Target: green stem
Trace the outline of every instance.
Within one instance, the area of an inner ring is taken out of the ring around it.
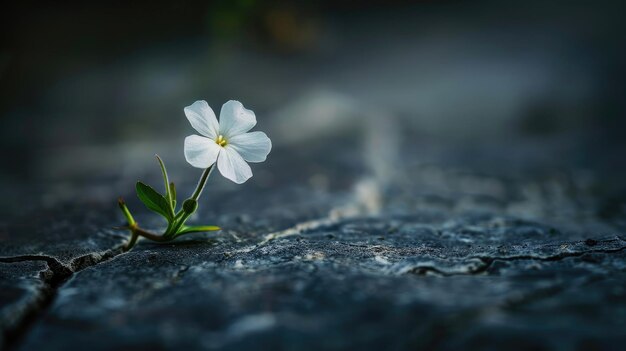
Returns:
[[[206,169],[204,171],[191,198],[195,200],[198,200],[202,192],[211,173],[215,165],[214,163],[213,165],[212,165]]]
[[[198,183],[195,190],[190,199],[197,201],[201,194],[205,186],[207,181],[215,166],[215,163],[204,170]],[[175,223],[171,229],[170,233],[176,234],[179,229],[183,226],[185,222],[192,214],[184,211],[184,205],[176,215],[175,214],[174,223]]]
[[[118,197],[118,204],[124,215],[130,227],[135,226],[136,222],[133,217],[125,203],[125,202],[122,197]]]
[[[136,243],[138,238],[138,234],[133,230],[131,228],[131,237],[129,241],[124,247],[124,251],[127,251],[131,249]]]
[[[133,233],[151,240],[159,242],[166,242],[172,240],[171,238],[162,235],[158,235],[145,230],[137,226],[135,228],[131,228],[131,229]]]
[[[191,197],[191,199],[197,200],[201,194],[212,171],[214,164],[203,171],[195,190]],[[184,210],[181,206],[181,209],[175,214],[174,218],[174,222],[178,222],[185,214]]]
[[[145,230],[139,227],[137,222],[134,219],[123,199],[121,196],[118,200],[118,204],[124,215],[128,223],[128,228],[131,232],[131,237],[128,242],[124,247],[124,251],[128,251],[135,245],[137,241],[139,236],[141,236],[157,242],[164,242],[172,240],[172,237],[168,237],[163,235],[158,235]]]
[[[166,229],[163,235],[166,236],[170,235],[172,231],[173,226],[175,225],[175,221],[168,221],[168,224]]]
[[[192,213],[183,212],[182,217],[178,220],[176,224],[173,228],[172,232],[174,236],[175,236],[178,231],[183,226],[186,221],[191,215]]]

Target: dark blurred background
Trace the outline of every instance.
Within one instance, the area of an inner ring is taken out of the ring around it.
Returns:
[[[362,115],[375,115],[412,132],[409,137],[462,149],[487,142],[494,149],[508,147],[520,140],[538,141],[538,145],[562,143],[578,165],[595,169],[608,180],[619,183],[626,156],[624,144],[625,10],[623,1],[297,1],[234,0],[230,1],[143,2],[131,1],[48,2],[16,1],[2,5],[0,54],[1,178],[5,199],[19,198],[21,187],[38,184],[47,191],[72,197],[70,189],[93,179],[114,179],[121,174],[131,178],[156,169],[151,155],[159,152],[175,170],[192,173],[191,167],[183,167],[182,139],[193,132],[181,109],[199,99],[206,99],[216,112],[227,99],[237,99],[256,112],[260,127],[272,137],[276,150],[311,139],[332,137],[336,133],[355,133]],[[558,147],[540,157],[556,163],[562,158]]]

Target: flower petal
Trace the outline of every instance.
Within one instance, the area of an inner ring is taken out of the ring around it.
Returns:
[[[197,168],[207,168],[213,164],[214,164],[222,148],[212,140],[208,138],[196,135],[192,135],[185,138],[184,147],[185,160],[193,166]]]
[[[219,125],[214,112],[204,100],[200,100],[195,102],[191,105],[184,108],[185,114],[194,129],[204,136],[214,139],[217,138],[217,134],[219,129]]]
[[[242,184],[252,176],[252,172],[250,167],[234,148],[233,148],[228,145],[226,147],[222,148],[217,163],[220,173],[226,178],[238,184]]]
[[[266,158],[270,151],[272,146],[271,141],[264,132],[257,131],[253,132],[240,134],[230,138],[228,141],[229,145],[234,149],[248,162],[262,162],[266,160]]]
[[[239,134],[245,133],[246,132],[256,125],[256,118],[254,112],[244,108],[242,104],[238,101],[230,100],[223,105],[221,109],[220,115],[219,134],[224,135],[227,139]]]

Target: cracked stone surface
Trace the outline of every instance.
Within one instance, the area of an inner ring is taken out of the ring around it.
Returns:
[[[34,311],[37,307],[44,293],[45,286],[40,276],[47,268],[45,262],[29,261],[10,264],[0,264],[0,301],[1,305],[0,314],[0,322],[4,331],[18,329],[22,317]],[[3,334],[2,344],[8,342]]]
[[[579,151],[576,145],[555,150],[553,145],[521,140],[509,149],[495,150],[489,143],[472,149],[459,149],[426,140],[415,140],[411,130],[392,130],[396,143],[378,143],[376,133],[362,132],[358,138],[329,138],[277,146],[265,164],[254,165],[255,178],[239,188],[215,177],[204,195],[195,221],[223,226],[222,232],[194,235],[166,245],[142,241],[130,253],[119,250],[127,235],[112,228],[122,223],[114,201],[121,188],[141,226],[157,230],[164,224],[140,206],[127,189],[135,179],[98,179],[102,193],[73,206],[61,198],[52,206],[34,203],[29,213],[3,219],[0,251],[1,319],[5,347],[16,350],[117,349],[217,349],[221,350],[416,349],[614,349],[626,342],[626,209],[617,166],[610,178],[594,166],[578,168],[574,155]],[[168,164],[179,183],[179,194],[191,192],[195,173],[177,174],[184,164],[174,160]],[[156,167],[135,176],[159,185]],[[545,159],[536,149],[566,154],[558,160]]]
[[[172,1],[142,6],[135,1],[43,6],[31,1],[12,1],[3,6],[0,58],[0,119],[0,351],[79,350],[522,350],[545,351],[626,350],[626,65],[624,3],[617,1],[526,1],[522,2],[398,1],[296,1]],[[137,179],[162,190],[162,179],[154,154],[161,156],[177,189],[179,206],[193,190],[201,172],[185,162],[182,140],[193,132],[182,108],[202,98],[219,114],[221,103],[234,98],[256,113],[258,129],[272,138],[272,150],[266,162],[251,164],[253,178],[239,186],[214,173],[189,224],[221,226],[221,231],[189,235],[166,245],[142,240],[128,253],[121,249],[129,237],[116,201],[121,195],[142,227],[159,233],[165,222],[141,204],[133,191]]]
[[[446,224],[436,219],[418,216],[411,218],[354,219],[289,236],[258,247],[224,238],[207,245],[194,243],[171,245],[144,244],[136,250],[81,272],[61,290],[52,310],[38,323],[22,349],[61,348],[89,344],[93,340],[102,340],[101,348],[161,347],[167,348],[252,349],[259,346],[282,349],[346,348],[351,347],[401,349],[419,347],[434,347],[453,350],[463,345],[495,347],[513,341],[518,349],[547,347],[566,348],[581,345],[606,348],[624,341],[626,242],[618,238],[600,240],[566,241],[539,225],[527,222],[515,240],[490,238],[507,229],[506,225],[487,227],[482,238],[469,242],[445,233]],[[546,337],[528,340],[527,333],[537,333]],[[603,304],[607,299],[616,302],[609,307]],[[470,225],[472,218],[462,220]]]

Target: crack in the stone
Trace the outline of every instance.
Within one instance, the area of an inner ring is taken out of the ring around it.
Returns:
[[[361,216],[378,214],[383,206],[383,188],[390,182],[392,177],[389,172],[397,158],[399,147],[397,143],[399,139],[399,132],[392,124],[388,123],[378,126],[381,119],[377,117],[367,119],[368,123],[377,125],[376,131],[387,130],[384,134],[366,132],[363,138],[365,142],[363,146],[365,153],[369,157],[365,160],[371,171],[371,176],[358,179],[351,190],[351,199],[344,205],[331,209],[326,217],[303,222],[284,230],[267,234],[261,242],[249,248],[248,252],[266,244],[272,240],[294,235],[298,235],[304,232],[318,229],[323,227],[335,225],[346,219],[352,219]],[[379,139],[381,135],[385,135],[385,143],[372,142]],[[371,145],[377,146],[371,150]],[[393,118],[387,115],[387,119]]]
[[[40,255],[19,255],[21,256],[4,257],[0,257],[0,263],[8,263],[31,262],[41,261],[45,262],[52,276],[58,276],[62,277],[71,275],[72,273],[71,269],[52,256]]]
[[[382,205],[380,184],[377,181],[369,178],[365,178],[356,183],[352,192],[352,199],[343,205],[331,209],[326,217],[311,220],[298,223],[286,229],[267,234],[261,242],[242,249],[236,250],[238,252],[248,253],[276,239],[301,234],[308,231],[312,231],[321,228],[335,225],[345,220],[357,218],[360,216],[374,215],[379,211]]]
[[[433,274],[446,277],[464,275],[476,275],[484,273],[498,261],[513,261],[530,260],[548,262],[560,261],[569,258],[580,257],[586,254],[591,254],[595,253],[604,254],[612,254],[626,250],[626,246],[622,246],[614,249],[594,249],[572,252],[562,252],[555,255],[547,256],[520,255],[514,256],[495,257],[487,256],[470,256],[469,259],[479,259],[483,264],[475,268],[469,269],[465,272],[450,272],[430,265],[416,266],[411,268],[404,273],[407,273],[421,275]],[[613,239],[611,240],[605,240],[605,242],[613,242],[617,240]]]
[[[531,260],[547,262],[560,261],[567,258],[580,257],[586,254],[591,254],[595,253],[604,254],[610,254],[620,252],[626,250],[626,246],[622,246],[614,249],[594,249],[571,252],[563,252],[549,256],[544,256],[522,255],[498,257],[480,256],[474,256],[469,258],[475,258],[485,262],[487,266],[491,266],[496,261],[506,261]]]
[[[121,245],[101,252],[89,253],[72,259],[67,265],[63,263],[53,256],[43,255],[24,255],[8,257],[0,257],[0,263],[12,263],[42,261],[46,263],[47,269],[40,272],[40,278],[42,282],[42,286],[37,292],[37,296],[24,310],[22,314],[16,318],[17,322],[1,331],[4,337],[2,341],[1,349],[8,350],[14,349],[28,332],[36,321],[41,318],[52,304],[59,290],[63,284],[75,274],[87,268],[104,262],[124,252]]]
[[[487,269],[488,265],[484,265],[475,269],[471,269],[465,272],[448,272],[432,266],[416,266],[406,271],[406,273],[418,275],[424,275],[433,274],[445,277],[463,275],[474,275],[482,273]]]

